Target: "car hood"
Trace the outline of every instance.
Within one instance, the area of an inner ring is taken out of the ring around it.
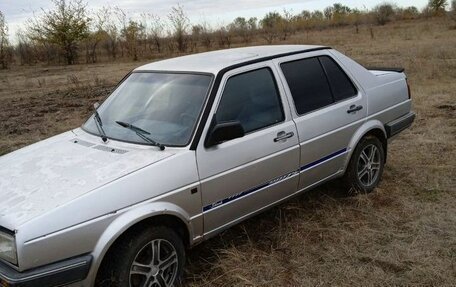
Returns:
[[[167,150],[159,151],[156,147],[128,144],[112,141],[106,144],[102,143],[99,137],[91,136],[79,129],[74,131],[68,132],[0,157],[0,226],[13,230],[26,222],[51,210],[115,180],[161,160],[174,155],[174,153]]]

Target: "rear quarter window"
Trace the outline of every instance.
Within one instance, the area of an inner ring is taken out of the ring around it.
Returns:
[[[319,57],[321,63],[327,75],[333,93],[334,99],[336,102],[344,100],[352,97],[356,95],[357,91],[353,84],[349,78],[346,74],[334,60],[327,56]]]

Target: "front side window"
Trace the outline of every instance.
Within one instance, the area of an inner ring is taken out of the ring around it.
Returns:
[[[333,97],[324,71],[317,57],[304,59],[281,64],[281,68],[285,77],[291,92],[297,112],[297,113],[301,115],[316,110],[329,105],[333,103]]]
[[[216,119],[218,123],[233,121],[239,121],[243,127],[246,133],[264,128],[275,124],[284,120],[284,116],[280,97],[273,74],[269,68],[264,68],[253,71],[234,76],[228,79],[216,114]]]
[[[107,137],[118,140],[136,143],[148,143],[133,130],[122,127],[117,122],[128,123],[147,132],[148,137],[162,144],[170,146],[184,146],[189,143],[198,118],[205,102],[212,79],[210,75],[166,73],[134,72],[130,75],[112,94],[100,107],[98,111]],[[93,116],[84,124],[83,129],[94,134],[100,134]]]

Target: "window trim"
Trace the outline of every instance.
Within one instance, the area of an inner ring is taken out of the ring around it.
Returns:
[[[244,62],[231,65],[226,67],[222,69],[217,73],[211,90],[209,94],[208,100],[203,112],[201,121],[199,123],[195,134],[190,146],[190,150],[196,150],[200,144],[205,142],[202,139],[210,118],[212,109],[217,96],[220,89],[222,80],[225,75],[229,72],[238,68],[242,68],[247,66],[281,58],[295,55],[299,55],[312,52],[331,49],[331,47],[325,46],[320,46],[322,47],[317,47],[305,49],[297,51],[276,54],[274,55],[261,57],[256,59],[250,60]],[[283,85],[281,77],[278,77],[282,85]],[[285,94],[281,96],[289,96]],[[288,99],[287,102],[288,105]]]
[[[290,93],[291,98],[294,110],[298,118],[321,110],[332,106],[355,98],[359,96],[360,91],[351,78],[348,74],[334,58],[329,55],[325,54],[320,54],[322,55],[317,55],[286,61],[281,62],[278,64],[280,68],[282,75]],[[284,64],[310,59],[317,58],[318,62],[321,67],[323,72],[325,75],[326,81],[329,87],[333,101],[332,103],[318,108],[307,112],[302,114],[298,112],[288,81],[283,71],[282,66]],[[320,60],[321,57],[327,57],[331,59],[342,71],[347,77],[357,93],[351,97],[341,100],[335,102],[334,92],[331,84],[328,77],[326,70]]]
[[[273,124],[268,125],[245,133],[246,136],[259,131],[281,124],[285,122],[287,118],[284,108],[284,105],[281,93],[277,82],[277,78],[272,68],[268,65],[260,67],[256,67],[250,70],[244,71],[238,73],[234,73],[228,76],[224,81],[222,86],[222,90],[220,92],[220,97],[216,104],[215,111],[212,118],[212,123],[216,117],[222,99],[228,82],[231,78],[245,74],[265,69],[268,70],[272,78],[278,99],[283,119],[280,121]],[[210,128],[206,135],[206,139],[210,130]]]

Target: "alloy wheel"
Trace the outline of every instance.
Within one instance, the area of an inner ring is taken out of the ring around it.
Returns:
[[[131,266],[129,275],[130,287],[164,287],[173,286],[177,275],[178,267],[178,258],[176,250],[172,244],[166,240],[162,239],[155,239],[144,246],[137,254]]]
[[[374,184],[379,176],[381,164],[381,159],[380,152],[376,145],[370,144],[365,147],[360,154],[358,161],[357,175],[359,180],[364,186],[368,187]]]

